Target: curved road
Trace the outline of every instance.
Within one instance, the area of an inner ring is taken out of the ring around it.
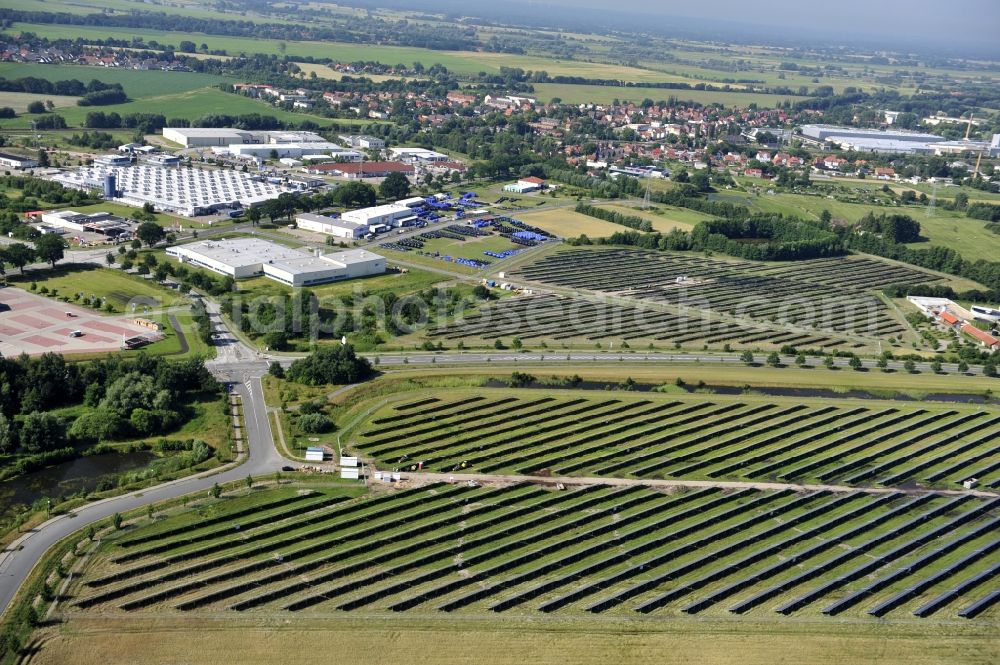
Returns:
[[[77,530],[118,513],[136,509],[150,503],[159,502],[195,492],[208,491],[214,484],[240,480],[249,475],[257,476],[272,473],[288,463],[274,448],[270,425],[264,404],[262,388],[259,377],[250,379],[249,386],[242,382],[235,384],[234,391],[241,395],[244,407],[246,438],[248,452],[245,461],[220,472],[215,470],[187,477],[138,491],[92,503],[51,519],[24,534],[0,554],[0,607],[5,611],[17,590],[27,578],[34,566],[48,549]]]

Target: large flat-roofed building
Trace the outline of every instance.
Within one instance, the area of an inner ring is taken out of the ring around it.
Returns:
[[[390,148],[390,155],[397,160],[409,163],[428,163],[444,161],[449,161],[450,159],[447,155],[434,151],[421,148]]]
[[[0,153],[0,166],[9,168],[20,169],[26,169],[33,168],[38,164],[35,160],[30,158],[6,153]]]
[[[873,153],[930,153],[934,151],[930,145],[941,141],[941,137],[932,134],[899,130],[880,130],[817,124],[801,126],[801,135],[816,142],[832,143],[839,145],[842,149]]]
[[[165,139],[181,145],[186,148],[197,147],[227,146],[233,144],[247,143],[253,141],[253,134],[248,131],[231,128],[163,128],[162,134]]]
[[[115,201],[139,207],[148,202],[158,209],[190,217],[210,214],[223,208],[256,206],[279,196],[286,189],[255,178],[248,174],[232,170],[164,167],[141,164],[128,167],[91,166],[57,174],[51,178],[67,187],[85,190],[103,189],[107,175],[114,175],[117,193]]]
[[[385,141],[380,138],[367,135],[339,135],[338,139],[348,145],[359,148],[366,149],[381,149],[385,148]]]
[[[344,239],[355,240],[361,238],[369,232],[368,225],[353,221],[310,213],[303,213],[296,216],[296,227],[302,230],[320,233]]]
[[[106,212],[98,212],[87,214],[80,213],[72,210],[62,210],[58,211],[46,211],[41,214],[41,222],[51,227],[78,232],[89,232],[111,237],[116,237],[124,235],[131,235],[136,225],[135,222]]]
[[[409,164],[404,164],[400,162],[334,162],[330,163],[313,164],[307,167],[307,171],[311,173],[319,173],[347,179],[382,178],[397,172],[409,177],[414,175],[415,167]]]
[[[341,219],[372,227],[382,225],[391,227],[398,226],[398,222],[413,216],[412,208],[397,204],[389,204],[345,212],[341,215]]]
[[[308,286],[380,274],[386,271],[385,257],[360,249],[345,250],[324,254],[319,251],[309,253],[256,238],[234,238],[234,239],[202,241],[168,248],[166,253],[184,263],[190,263],[236,279],[265,276],[293,287]]]
[[[215,152],[241,157],[252,157],[260,159],[268,159],[276,155],[280,158],[297,158],[307,156],[323,156],[329,158],[351,161],[359,161],[363,159],[364,155],[356,150],[346,149],[336,144],[323,141],[322,142],[233,144],[223,148],[213,148]]]

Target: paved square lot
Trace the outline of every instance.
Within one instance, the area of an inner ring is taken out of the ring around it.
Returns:
[[[0,288],[0,353],[5,357],[13,357],[22,353],[37,355],[45,352],[70,353],[103,352],[120,350],[123,337],[132,337],[138,335],[157,336],[153,331],[131,323],[132,316],[103,316],[90,309],[67,303],[63,303],[13,287]],[[83,333],[80,337],[70,337],[72,331],[79,331]]]

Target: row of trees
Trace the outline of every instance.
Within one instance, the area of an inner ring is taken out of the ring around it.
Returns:
[[[64,258],[64,253],[67,246],[63,238],[55,234],[45,234],[37,237],[34,241],[34,247],[21,243],[14,243],[0,248],[0,274],[5,274],[5,266],[8,264],[18,269],[23,275],[24,267],[38,260],[48,262],[53,268],[56,263]]]
[[[626,215],[621,213],[580,202],[575,208],[576,212],[640,231],[649,232],[654,230],[650,221],[641,217],[632,215]]]
[[[89,83],[85,84],[81,81],[74,79],[54,81],[35,77],[27,77],[16,79],[7,79],[0,76],[0,90],[8,92],[20,92],[25,93],[70,96],[84,96],[112,89],[121,89],[120,84],[108,84],[93,78]]]
[[[100,106],[125,103],[129,98],[120,84],[113,84],[112,86],[104,90],[89,92],[76,101],[78,106]]]

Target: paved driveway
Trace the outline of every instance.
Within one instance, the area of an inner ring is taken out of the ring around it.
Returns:
[[[12,287],[0,288],[0,354],[8,358],[21,354],[36,355],[46,352],[69,353],[100,352],[120,350],[123,336],[152,335],[153,331],[131,323],[132,316],[104,316],[92,310],[75,305],[61,302]],[[71,338],[70,333],[78,330],[84,335]]]

